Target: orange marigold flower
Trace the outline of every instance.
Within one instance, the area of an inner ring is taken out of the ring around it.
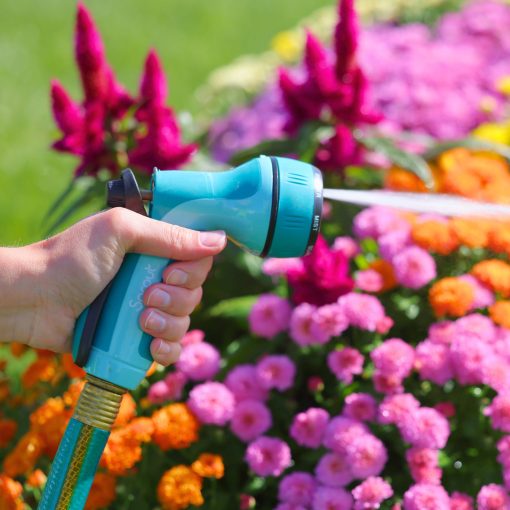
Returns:
[[[136,416],[136,403],[132,396],[128,393],[124,393],[119,411],[119,412],[113,426],[121,426],[127,424],[130,420]]]
[[[63,394],[62,398],[65,405],[74,408],[77,403],[82,390],[85,384],[85,381],[77,381],[70,384],[67,391]]]
[[[80,367],[74,363],[73,357],[71,353],[64,353],[61,357],[62,367],[70,379],[77,378],[83,378],[85,375],[85,371]]]
[[[152,416],[154,424],[154,429],[153,440],[162,450],[186,448],[198,440],[199,423],[195,417],[184,403],[174,403],[166,406],[155,412]]]
[[[489,233],[488,246],[491,250],[497,253],[504,253],[510,256],[510,225],[507,223],[503,223],[501,224],[495,224],[493,228]]]
[[[98,510],[107,507],[115,500],[116,494],[116,479],[113,475],[105,473],[96,473],[85,507],[85,510]]]
[[[37,359],[26,369],[22,376],[22,383],[25,388],[31,388],[40,382],[51,382],[56,379],[57,373],[57,366],[54,358],[45,356]]]
[[[489,233],[491,229],[491,223],[484,220],[476,220],[460,218],[453,218],[450,222],[450,226],[461,244],[470,248],[482,248],[486,247],[488,243]]]
[[[471,155],[470,151],[466,148],[458,147],[446,151],[441,154],[438,158],[438,165],[441,171],[449,171],[461,167],[470,159]]]
[[[445,222],[432,220],[417,222],[412,228],[412,235],[414,242],[424,249],[443,255],[447,255],[453,252],[459,245],[459,241],[449,222]]]
[[[21,497],[23,489],[21,484],[4,474],[0,474],[0,510],[24,510],[24,505]]]
[[[11,440],[14,436],[17,430],[17,424],[15,420],[9,419],[0,418],[0,448],[4,448]]]
[[[125,428],[139,441],[144,442],[150,442],[152,438],[154,431],[154,423],[152,419],[147,417],[141,417],[133,419]]]
[[[157,488],[157,493],[158,499],[164,510],[179,510],[187,508],[190,505],[199,506],[203,505],[204,501],[201,493],[202,485],[202,478],[192,471],[189,467],[182,465],[178,465],[165,472],[160,481]]]
[[[129,429],[125,428],[120,428],[112,431],[100,461],[100,465],[106,468],[111,473],[115,475],[125,475],[142,457],[141,441],[133,435]]]
[[[71,410],[66,408],[62,398],[57,397],[49,399],[31,414],[30,419],[32,431],[39,434],[43,441],[44,445],[44,453],[51,458],[55,456],[58,446],[67,426],[69,420],[72,414]]]
[[[370,269],[374,270],[380,274],[382,278],[382,285],[381,292],[385,292],[392,289],[397,286],[397,282],[396,278],[392,264],[387,261],[382,259],[379,259],[372,262],[369,266]]]
[[[452,277],[448,277],[440,280],[433,284],[429,292],[429,301],[437,317],[448,315],[455,317],[459,317],[465,315],[470,309],[474,300],[474,290],[472,285],[458,278]]]
[[[10,394],[10,389],[9,384],[7,380],[0,380],[0,402],[4,401]]]
[[[384,186],[385,188],[397,191],[418,192],[428,192],[427,188],[421,179],[420,179],[413,173],[407,170],[394,166],[387,173],[385,177],[385,182]]]
[[[14,449],[5,457],[3,466],[5,474],[11,477],[15,477],[21,474],[24,474],[32,470],[37,460],[43,451],[44,443],[41,437],[36,433],[29,431],[28,433],[21,437]]]
[[[12,355],[17,358],[21,357],[26,351],[29,347],[19,342],[14,342],[10,344],[10,350]]]
[[[198,475],[202,477],[209,478],[214,478],[219,479],[224,476],[224,465],[222,457],[218,455],[210,453],[204,453],[199,456],[199,458],[191,465],[191,469]]]
[[[471,269],[470,273],[478,279],[483,284],[495,292],[499,293],[505,298],[510,296],[510,265],[500,260],[494,259],[490,259],[479,262]]]
[[[503,301],[498,301],[489,307],[489,313],[492,320],[497,324],[506,328],[510,329],[510,301],[502,300]]]
[[[26,484],[31,487],[37,488],[41,488],[45,485],[47,478],[47,477],[43,471],[39,469],[36,469],[27,477]]]

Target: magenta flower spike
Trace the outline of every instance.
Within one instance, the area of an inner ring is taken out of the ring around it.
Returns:
[[[143,103],[148,103],[160,105],[164,105],[167,98],[168,92],[167,84],[162,65],[156,52],[153,48],[147,56],[145,63],[140,85],[140,96]]]
[[[336,64],[335,69],[336,75],[339,81],[343,81],[348,73],[356,66],[356,53],[358,45],[359,31],[358,21],[354,6],[354,0],[340,0],[338,7],[339,21],[335,28],[334,39],[334,45],[336,56]]]
[[[80,71],[83,87],[85,94],[85,102],[96,100],[103,100],[108,96],[109,82],[109,71],[101,38],[92,18],[90,14],[83,4],[79,2],[76,21],[75,44],[75,54],[77,63]]]
[[[304,59],[309,78],[307,79],[315,85],[322,96],[326,97],[335,92],[337,85],[331,64],[326,50],[319,40],[313,36],[310,32],[307,32],[306,38],[305,55]]]
[[[59,128],[66,134],[79,130],[81,127],[83,118],[81,110],[78,104],[73,101],[58,80],[52,80],[51,85],[51,94],[52,110],[54,118]]]

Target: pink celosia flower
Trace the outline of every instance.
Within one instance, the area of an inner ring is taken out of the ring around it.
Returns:
[[[176,371],[168,374],[164,379],[164,381],[167,386],[169,391],[168,395],[169,395],[170,400],[177,400],[181,398],[183,389],[187,382],[187,378],[182,372]]]
[[[409,224],[403,225],[397,230],[391,230],[378,238],[379,252],[381,257],[389,262],[392,262],[394,257],[411,244],[411,228]]]
[[[179,359],[176,364],[177,368],[190,379],[194,381],[201,381],[213,378],[219,370],[221,358],[219,351],[209,343],[203,342],[189,345],[183,349]]]
[[[474,300],[472,305],[472,309],[486,308],[491,305],[495,302],[495,297],[493,292],[489,289],[483,285],[474,277],[471,275],[468,274],[464,275],[460,275],[459,279],[468,283],[473,286],[474,292]]]
[[[438,465],[438,449],[414,447],[406,451],[406,457],[412,477],[416,483],[434,484],[438,485],[440,483],[442,472]]]
[[[370,433],[357,435],[345,445],[346,459],[349,465],[354,478],[363,479],[373,476],[379,475],[384,468],[388,457],[386,449],[382,441]]]
[[[311,254],[303,257],[303,270],[292,270],[287,273],[288,281],[292,289],[292,299],[296,304],[307,303],[319,306],[335,302],[338,298],[352,289],[354,283],[349,276],[348,259],[339,251],[331,250],[323,237],[319,236]]]
[[[316,487],[316,483],[313,477],[309,473],[301,472],[294,472],[282,478],[279,485],[278,496],[281,501],[291,503],[295,505],[303,505],[307,506],[311,504]]]
[[[504,488],[500,485],[494,484],[490,484],[482,487],[477,496],[477,508],[480,510],[491,510],[508,509],[510,506],[510,499]]]
[[[225,425],[232,417],[234,412],[235,402],[234,396],[224,384],[217,382],[208,382],[196,386],[191,390],[187,404],[190,409],[200,422],[206,424]]]
[[[275,295],[269,294],[264,294],[259,297],[257,301],[253,306],[248,317],[250,328],[253,333],[262,337],[270,339],[288,328],[292,311],[290,304],[287,300]]]
[[[258,363],[256,367],[256,373],[259,384],[265,389],[277,389],[280,391],[284,391],[290,388],[293,384],[296,371],[295,365],[289,357],[284,355],[271,355],[263,358]]]
[[[355,276],[355,280],[356,286],[359,290],[366,292],[378,292],[382,289],[383,285],[383,279],[380,273],[376,271],[371,269],[366,270],[358,271]]]
[[[374,296],[364,294],[350,293],[341,297],[338,301],[350,325],[365,330],[372,331],[376,331],[378,325],[385,317],[384,309],[379,300]]]
[[[383,424],[399,424],[418,409],[419,409],[420,405],[419,401],[411,394],[405,393],[405,394],[386,396],[379,406],[378,421]]]
[[[324,446],[337,453],[341,454],[345,454],[346,448],[358,437],[366,438],[369,433],[368,427],[362,422],[341,416],[337,416],[330,421],[325,430],[323,442]]]
[[[390,485],[386,481],[379,477],[369,477],[351,491],[355,501],[354,510],[375,510],[379,508],[382,501],[389,498],[393,495],[393,491]]]
[[[350,510],[352,507],[352,497],[348,492],[341,488],[319,487],[316,491],[313,499],[312,510]]]
[[[450,498],[450,510],[474,510],[473,498],[463,493],[457,492],[453,492]]]
[[[291,452],[289,447],[285,442],[279,439],[263,436],[250,443],[246,451],[245,459],[248,464],[250,469],[258,476],[280,476],[291,464]]]
[[[404,510],[450,510],[450,503],[448,494],[443,487],[439,485],[423,484],[417,484],[410,487],[404,494]]]
[[[350,347],[346,347],[340,350],[334,350],[328,355],[327,362],[329,368],[337,378],[346,384],[351,384],[354,375],[362,374],[364,360],[363,355],[356,349]]]
[[[427,448],[438,449],[444,448],[447,442],[450,432],[449,424],[445,417],[433,408],[423,407],[414,411],[397,424],[404,440],[414,446]]]
[[[392,338],[387,340],[371,352],[370,356],[376,369],[383,374],[404,378],[408,376],[412,370],[414,362],[414,350],[412,346],[400,339],[396,338]]]
[[[268,258],[263,261],[262,268],[263,273],[269,276],[284,276],[291,270],[302,270],[303,263],[300,258]]]
[[[324,485],[334,487],[342,487],[348,484],[353,480],[353,476],[349,467],[346,457],[335,453],[326,453],[320,460],[316,467],[315,472],[316,477],[319,482]]]
[[[348,328],[348,322],[341,307],[336,303],[333,304],[321,306],[316,311],[314,315],[314,319],[311,326],[312,333],[319,338],[323,338],[326,334],[330,337],[338,336]]]
[[[320,446],[329,420],[329,415],[327,411],[321,408],[309,408],[308,410],[300,413],[295,416],[292,422],[290,430],[290,435],[299,445],[311,448],[316,448]]]
[[[489,343],[495,339],[496,333],[496,328],[491,319],[478,313],[474,313],[465,316],[457,320],[455,323],[456,334],[480,340]]]
[[[225,384],[235,397],[237,402],[244,400],[266,400],[269,392],[260,386],[257,377],[257,372],[255,366],[247,364],[243,364],[235,367],[228,373],[225,379]]]
[[[477,384],[482,382],[483,376],[483,367],[487,359],[492,353],[492,349],[485,341],[477,339],[476,337],[462,334],[459,334],[452,342],[450,351],[451,361],[458,381],[462,384]]]
[[[450,350],[448,346],[444,344],[435,343],[429,340],[425,340],[416,346],[416,351],[415,368],[418,372],[422,380],[430,380],[435,383],[441,385],[452,379],[454,375],[450,357]]]
[[[195,329],[196,330],[191,330],[187,332],[181,340],[180,342],[183,348],[187,347],[188,345],[195,344],[203,342],[205,337],[205,333],[201,330]]]
[[[456,334],[456,326],[454,322],[450,321],[442,321],[440,322],[431,324],[429,328],[428,333],[429,340],[435,343],[440,343],[449,345],[453,340]]]
[[[357,255],[360,251],[358,243],[351,237],[346,236],[336,237],[332,245],[333,250],[341,252],[348,259],[350,259]]]
[[[404,248],[400,253],[395,255],[392,262],[397,280],[402,286],[414,289],[418,289],[426,285],[437,276],[435,259],[425,250],[416,246]]]
[[[345,398],[345,405],[343,411],[343,415],[350,418],[361,421],[371,421],[375,419],[377,412],[377,404],[375,399],[370,394],[364,393],[352,393]]]
[[[491,405],[484,409],[484,414],[491,418],[492,427],[497,430],[500,430],[504,432],[510,432],[510,394],[504,394],[500,395],[497,395],[492,401]]]
[[[244,441],[251,441],[262,435],[271,427],[272,419],[270,411],[264,404],[259,401],[253,400],[243,400],[236,405],[231,421],[231,429],[235,435]]]
[[[314,326],[316,312],[317,308],[315,306],[303,303],[296,307],[293,311],[290,323],[290,336],[298,345],[303,346],[317,344],[323,344],[328,342],[330,338],[329,334],[322,329]]]

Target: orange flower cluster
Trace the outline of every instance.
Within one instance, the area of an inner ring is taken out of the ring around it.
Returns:
[[[432,252],[442,255],[449,255],[459,247],[459,239],[448,221],[426,220],[424,221],[417,221],[412,227],[412,238],[417,245]]]
[[[369,266],[369,268],[377,272],[381,276],[382,280],[382,286],[380,292],[385,292],[391,290],[397,286],[397,281],[393,267],[391,263],[383,259],[379,259],[372,262]]]
[[[204,501],[201,491],[202,487],[202,478],[187,466],[182,465],[178,465],[165,472],[160,481],[157,488],[157,493],[158,499],[164,510],[179,510],[187,508],[190,505],[199,506],[203,505]]]
[[[502,300],[503,301],[498,301],[489,307],[489,313],[492,320],[497,324],[506,328],[510,329],[510,301]]]
[[[437,281],[432,286],[429,291],[429,302],[437,317],[441,317],[448,315],[454,317],[460,317],[466,314],[470,309],[474,300],[474,291],[472,285],[458,278],[452,277],[448,277]]]
[[[34,488],[41,488],[45,485],[47,478],[47,477],[43,472],[42,470],[38,469],[37,469],[28,475],[26,482],[27,485]]]
[[[60,376],[56,359],[54,356],[41,356],[30,365],[28,367],[23,374],[21,380],[24,387],[28,389],[32,388],[41,382],[50,383],[56,382]]]
[[[98,510],[107,507],[115,500],[116,494],[116,478],[110,474],[104,473],[97,473],[95,477],[85,506],[85,510]]]
[[[184,403],[172,403],[156,411],[152,417],[154,425],[154,430],[153,441],[164,451],[171,449],[177,449],[186,448],[198,440],[199,423],[195,417]]]
[[[495,292],[506,298],[510,296],[510,264],[500,260],[494,259],[489,259],[477,263],[471,270],[471,274],[479,280],[483,284]]]
[[[21,495],[22,495],[22,487],[20,483],[3,474],[0,474],[0,510],[23,510],[24,506]]]
[[[25,474],[32,470],[37,460],[42,453],[44,448],[43,438],[31,431],[30,431],[20,438],[16,446],[4,459],[3,470],[6,475],[13,478],[21,474]]]
[[[222,457],[220,455],[209,453],[202,453],[196,461],[192,463],[191,468],[196,474],[202,477],[207,478],[214,478],[219,479],[224,476],[224,466]]]
[[[14,436],[17,430],[17,423],[13,420],[4,418],[0,418],[0,448],[5,448]]]

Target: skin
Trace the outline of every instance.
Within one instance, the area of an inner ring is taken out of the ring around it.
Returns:
[[[127,252],[142,253],[177,260],[165,269],[162,282],[147,288],[144,295],[145,308],[139,316],[140,327],[152,336],[151,352],[155,361],[163,365],[169,365],[177,360],[181,350],[179,342],[189,327],[189,316],[201,300],[202,286],[212,265],[213,256],[222,251],[226,244],[225,232],[199,232],[156,221],[122,208],[115,208],[87,218],[54,237],[28,246],[12,248],[0,248],[0,328],[2,340],[22,342],[36,348],[48,349],[58,352],[71,351],[71,337],[76,319],[116,274]]]

